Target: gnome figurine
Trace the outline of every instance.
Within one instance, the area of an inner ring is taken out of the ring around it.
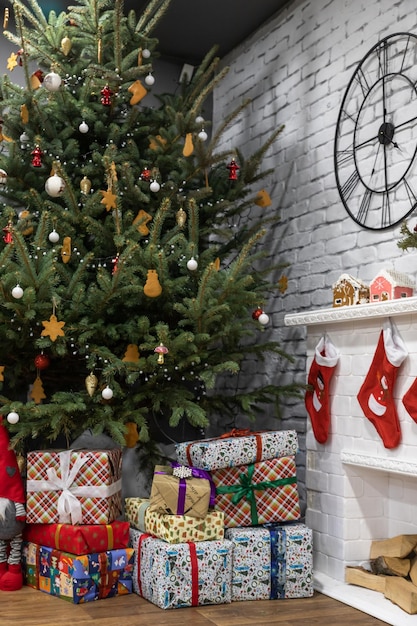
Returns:
[[[18,465],[15,452],[9,448],[9,438],[8,433],[3,423],[3,419],[0,415],[0,591],[14,591],[20,589],[23,584],[23,577],[21,565],[22,547],[22,532],[26,521],[25,500],[25,494],[23,482]]]

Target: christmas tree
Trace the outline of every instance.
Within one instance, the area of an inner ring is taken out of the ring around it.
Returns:
[[[272,353],[289,360],[277,342],[262,338],[268,318],[262,307],[270,294],[277,289],[280,266],[264,268],[262,264],[264,235],[277,224],[276,210],[259,209],[259,215],[237,231],[231,226],[249,207],[269,204],[259,182],[270,172],[260,171],[263,157],[282,129],[277,129],[253,155],[244,157],[237,146],[230,151],[215,150],[224,131],[248,103],[242,102],[208,138],[209,124],[204,118],[204,103],[227,69],[220,70],[214,47],[176,93],[159,95],[160,107],[146,107],[146,98],[154,81],[152,60],[157,57],[157,40],[151,35],[169,5],[166,0],[152,0],[140,17],[132,10],[125,16],[122,0],[80,0],[64,12],[45,15],[36,0],[12,0],[13,25],[3,33],[15,48],[8,59],[8,73],[0,82],[2,119],[0,160],[3,243],[0,252],[0,280],[2,300],[0,315],[1,412],[8,416],[14,447],[24,450],[34,438],[46,445],[62,436],[68,444],[86,429],[106,433],[121,444],[128,433],[143,442],[149,440],[151,416],[173,428],[184,422],[205,429],[214,411],[226,414],[237,410],[254,418],[258,406],[298,392],[297,385],[267,385],[226,397],[215,387],[219,375],[238,372],[248,354],[263,359]],[[11,72],[21,72],[24,88],[11,80]]]

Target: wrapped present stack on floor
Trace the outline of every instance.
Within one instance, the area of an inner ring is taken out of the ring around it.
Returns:
[[[232,601],[300,597],[308,597],[313,594],[312,577],[312,531],[300,519],[301,514],[298,494],[295,457],[298,447],[297,433],[293,430],[281,431],[252,432],[235,430],[218,438],[177,444],[177,462],[209,471],[216,489],[215,511],[223,512],[225,523],[225,538],[233,543]]]
[[[133,589],[132,579],[134,551],[129,545],[129,522],[119,520],[121,513],[121,474],[122,452],[120,447],[110,450],[69,450],[59,451],[49,450],[29,452],[27,458],[27,522],[24,534],[23,562],[27,585],[75,603],[86,602],[131,593]]]
[[[125,498],[125,515],[131,526],[131,544],[136,553],[133,577],[134,591],[146,599],[163,609],[169,609],[209,604],[231,603],[232,542],[224,540],[224,516],[222,512],[213,510],[215,494],[214,485],[208,472],[197,469],[185,468],[173,462],[172,466],[156,466],[149,499]]]

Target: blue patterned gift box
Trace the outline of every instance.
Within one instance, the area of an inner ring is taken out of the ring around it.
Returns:
[[[132,593],[133,589],[132,579],[134,552],[133,548],[110,550],[105,552],[83,555],[75,555],[52,548],[38,545],[28,541],[23,548],[23,566],[26,584],[47,593],[77,604]]]
[[[233,559],[232,590],[232,601],[312,597],[313,593],[312,552],[312,530],[302,523],[295,524],[268,524],[263,526],[227,529],[224,536],[234,544]]]
[[[135,549],[135,565],[133,575],[133,588],[137,594],[163,609],[171,609],[212,604],[231,603],[232,556],[233,546],[232,542],[224,540],[216,540],[171,544],[135,529],[130,528],[131,546]]]

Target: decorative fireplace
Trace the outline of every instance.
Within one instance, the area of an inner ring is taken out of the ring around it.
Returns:
[[[388,539],[399,534],[417,534],[417,425],[403,407],[402,398],[417,376],[417,297],[379,303],[358,305],[285,315],[285,326],[307,325],[307,371],[312,361],[315,347],[325,332],[341,354],[330,387],[331,424],[328,441],[321,445],[314,437],[308,416],[307,439],[307,500],[306,523],[314,530],[314,576],[316,589],[365,612],[393,626],[415,626],[417,617],[409,615],[377,592],[344,583],[345,568],[349,565],[368,565],[371,540]],[[408,355],[399,369],[395,387],[395,404],[400,422],[402,437],[400,444],[394,449],[386,449],[374,426],[364,415],[356,397],[371,364],[383,323],[389,317],[404,341]]]

